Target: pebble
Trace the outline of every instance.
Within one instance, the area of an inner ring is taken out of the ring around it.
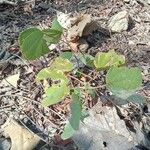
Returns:
[[[126,31],[128,28],[129,20],[129,16],[127,11],[125,10],[123,11],[122,11],[118,13],[111,17],[109,21],[108,22],[108,28],[113,32],[119,32]]]

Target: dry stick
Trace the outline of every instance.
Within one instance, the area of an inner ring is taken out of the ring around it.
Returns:
[[[33,107],[34,110],[46,120],[52,124],[53,124],[54,128],[60,129],[57,127],[57,126],[48,119],[41,113],[35,108]]]
[[[13,106],[13,104],[9,105],[1,106],[0,109],[1,109],[7,108]]]
[[[92,80],[94,79],[90,76],[83,73],[79,71],[76,71],[79,73],[86,77],[87,77]]]

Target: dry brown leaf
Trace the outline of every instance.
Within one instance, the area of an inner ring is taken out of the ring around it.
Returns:
[[[37,135],[30,132],[26,129],[24,128],[20,125],[14,120],[12,119],[8,119],[4,125],[3,124],[2,129],[4,132],[4,136],[6,137],[10,137],[11,139],[12,145],[11,150],[31,150],[39,143],[40,139]]]
[[[19,79],[20,73],[16,73],[18,74],[12,75],[2,80],[1,85],[3,85],[7,86],[11,84],[13,86],[17,88],[17,82]]]
[[[91,23],[91,15],[85,14],[84,14],[80,15],[80,16],[77,20],[75,24],[69,29],[68,28],[68,33],[67,38],[69,41],[73,41],[79,38],[80,37],[82,37],[83,33],[83,31],[86,25],[90,23]]]
[[[72,17],[71,13],[67,14],[61,12],[57,12],[57,20],[61,26],[65,29],[67,29],[71,28],[73,24],[77,21],[78,17],[76,16],[77,17]]]
[[[106,150],[113,150],[111,149],[117,150],[121,149],[122,150],[126,150],[132,148],[132,147],[134,143],[134,138],[127,129],[124,121],[120,119],[115,108],[115,107],[102,106],[102,104],[103,103],[99,102],[90,110],[88,117],[84,119],[83,123],[80,124],[80,129],[76,132],[72,138],[77,145],[78,145],[79,149],[86,149],[93,150],[97,149]]]

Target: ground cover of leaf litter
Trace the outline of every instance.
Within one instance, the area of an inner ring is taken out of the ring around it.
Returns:
[[[34,79],[39,70],[47,66],[48,63],[60,53],[65,47],[62,43],[47,55],[36,61],[27,61],[22,59],[17,41],[20,32],[29,27],[36,26],[49,26],[56,15],[56,10],[69,13],[70,11],[74,14],[77,12],[89,14],[100,24],[101,28],[94,31],[89,35],[86,38],[88,45],[86,52],[94,56],[98,52],[102,52],[114,49],[120,54],[124,55],[126,59],[126,63],[129,67],[134,66],[138,67],[142,70],[143,88],[138,92],[145,97],[147,102],[145,106],[136,105],[127,107],[131,115],[124,114],[127,121],[126,124],[129,129],[134,128],[132,123],[131,118],[137,120],[147,115],[150,110],[150,29],[150,1],[134,0],[111,0],[107,1],[103,0],[95,0],[75,1],[71,0],[67,1],[60,1],[54,0],[47,3],[39,0],[40,1],[36,1],[35,6],[31,9],[24,5],[14,6],[7,4],[0,4],[0,126],[3,126],[6,121],[10,117],[14,119],[28,130],[36,134],[40,139],[46,143],[40,145],[37,149],[50,149],[51,146],[54,149],[87,149],[87,145],[77,141],[78,133],[73,139],[75,143],[71,140],[61,141],[59,135],[62,131],[69,113],[69,109],[70,99],[68,98],[58,104],[46,108],[42,107],[40,103],[43,93],[43,84],[37,84]],[[87,110],[92,108],[92,114],[103,108],[96,108],[93,106],[100,102],[104,104],[108,104],[107,97],[109,93],[103,86],[105,83],[105,72],[102,72],[95,78],[95,73],[87,69],[89,68],[83,68],[83,73],[91,75],[94,79],[92,83],[94,87],[101,86],[101,88],[97,90],[97,96],[94,102],[87,95],[83,95],[84,99],[84,103]],[[130,18],[128,30],[117,33],[110,33],[108,29],[108,23],[111,17],[124,10],[128,11]],[[5,146],[5,149],[10,149],[11,145],[9,137],[6,139],[3,134],[5,132],[1,129],[0,138],[0,148]],[[93,115],[92,120],[100,124],[96,118],[93,118],[97,115]],[[109,147],[104,141],[103,143],[104,149]],[[14,80],[14,83],[8,84],[9,80]],[[82,80],[86,79],[86,77],[78,80]],[[76,80],[72,82],[76,85]],[[79,143],[80,148],[76,148]],[[118,124],[118,130],[121,128]],[[5,78],[8,82],[4,82]],[[93,149],[98,149],[96,146]],[[120,148],[117,146],[116,150]],[[92,145],[89,146],[92,149]],[[139,147],[137,149],[143,149]]]

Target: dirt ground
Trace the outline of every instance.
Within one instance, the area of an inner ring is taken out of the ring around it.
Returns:
[[[111,49],[115,49],[119,53],[124,55],[126,59],[126,64],[129,66],[137,66],[142,70],[143,80],[143,87],[140,92],[140,93],[146,97],[148,102],[150,102],[150,5],[139,0],[131,0],[127,3],[122,0],[85,0],[81,1],[77,0],[60,0],[51,0],[47,2],[38,0],[32,9],[24,9],[29,6],[22,4],[15,6],[13,6],[6,4],[0,4],[0,81],[1,81],[8,76],[15,74],[19,72],[20,75],[17,88],[10,85],[4,86],[0,84],[0,126],[3,125],[9,116],[14,118],[23,125],[25,126],[41,137],[42,140],[49,143],[49,147],[53,145],[54,149],[73,149],[77,149],[71,140],[63,142],[56,136],[62,132],[68,114],[69,100],[67,97],[64,101],[54,106],[47,108],[43,108],[40,103],[42,97],[43,91],[42,85],[34,82],[35,76],[39,70],[45,67],[51,59],[58,55],[58,54],[61,49],[56,49],[40,60],[27,62],[21,58],[21,53],[19,52],[18,37],[20,32],[29,27],[44,25],[49,26],[56,15],[56,10],[68,13],[72,13],[77,12],[91,14],[94,20],[95,20],[105,29],[107,29],[108,21],[114,14],[123,10],[127,10],[128,11],[132,21],[128,30],[120,33],[114,33],[109,35],[102,31],[95,31],[90,35],[86,39],[89,45],[88,52],[93,55],[100,51],[107,51]],[[4,139],[1,132],[0,134],[0,139]],[[104,92],[107,96],[107,92],[105,89]]]

